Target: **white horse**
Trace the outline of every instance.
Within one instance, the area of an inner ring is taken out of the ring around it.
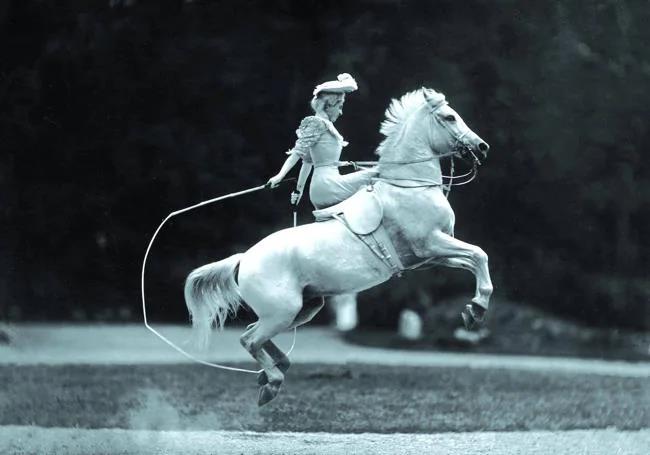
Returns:
[[[315,297],[359,292],[389,280],[396,272],[356,236],[340,221],[332,219],[278,231],[264,238],[245,252],[201,267],[191,272],[186,280],[185,298],[195,332],[206,346],[214,324],[221,328],[229,314],[234,314],[243,300],[259,317],[241,336],[241,344],[261,365],[259,405],[267,403],[277,395],[291,362],[270,340],[279,333],[310,321],[323,305],[323,299],[309,302]],[[373,185],[375,194],[383,207],[383,225],[404,268],[414,268],[426,263],[466,269],[476,276],[476,295],[461,313],[467,326],[482,322],[492,291],[487,254],[480,248],[454,238],[455,215],[443,191],[440,158],[445,156],[487,154],[489,146],[472,131],[447,103],[443,94],[423,88],[406,94],[399,100],[392,101],[380,130],[386,137],[377,149],[379,176]]]

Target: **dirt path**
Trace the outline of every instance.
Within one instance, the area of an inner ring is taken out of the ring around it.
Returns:
[[[334,453],[413,454],[427,453],[464,454],[471,453],[510,454],[648,454],[650,430],[644,422],[643,383],[650,375],[650,362],[637,363],[561,358],[425,352],[379,349],[346,344],[336,333],[318,327],[299,330],[291,378],[276,406],[260,410],[254,405],[256,387],[254,377],[232,383],[230,374],[192,364],[140,325],[14,325],[11,346],[0,346],[0,372],[4,372],[9,389],[0,390],[0,402],[13,417],[0,426],[0,453],[5,454],[206,454],[330,454]],[[215,335],[209,360],[238,364],[249,359],[237,341],[241,330],[236,327]],[[348,433],[355,430],[349,423],[330,433],[322,432],[322,422],[335,423],[342,418],[341,410],[346,408],[352,423],[362,421],[360,413],[367,411],[366,425],[356,430],[372,433]],[[189,337],[188,327],[159,326],[160,332],[179,344]],[[313,422],[312,428],[273,427],[272,422]],[[119,406],[125,406],[127,427],[110,428],[121,415]],[[291,345],[291,334],[284,334],[276,340],[286,349]],[[457,400],[466,394],[447,396],[455,390],[471,391],[469,400]],[[224,422],[245,421],[251,425],[217,425],[228,416]],[[426,367],[404,373],[405,366]],[[317,403],[329,403],[329,415]],[[181,424],[192,417],[195,427]],[[401,427],[385,426],[403,420]],[[457,368],[471,368],[462,375]],[[188,391],[198,395],[189,401]],[[415,431],[410,435],[393,431]]]
[[[428,453],[449,454],[488,453],[492,455],[545,455],[549,454],[632,455],[646,455],[650,442],[650,430],[627,432],[611,430],[582,430],[563,432],[545,432],[541,431],[421,434],[389,434],[264,433],[209,431],[158,431],[105,429],[101,430],[91,430],[27,427],[0,427],[0,453],[9,455],[18,454],[37,454],[41,455],[65,453],[71,455],[94,453],[147,455],[164,453],[189,455],[208,454],[287,454],[298,453],[302,455],[359,454],[424,454]]]
[[[13,345],[0,345],[0,364],[17,364],[21,365],[40,364],[166,364],[190,362],[187,358],[176,352],[140,324],[122,325],[76,325],[27,324],[12,326]],[[550,371],[595,374],[624,377],[650,377],[650,362],[607,361],[590,359],[436,352],[383,349],[346,344],[334,331],[319,327],[307,327],[298,331],[295,349],[291,356],[295,363],[323,363],[332,364],[363,363],[389,365],[488,368],[515,369],[529,371]],[[247,362],[251,360],[239,344],[240,328],[231,328],[215,334],[209,355],[193,352],[202,358],[215,362]],[[175,343],[183,345],[190,335],[188,326],[161,325],[154,327]],[[278,344],[287,350],[291,344],[292,333],[277,336]]]

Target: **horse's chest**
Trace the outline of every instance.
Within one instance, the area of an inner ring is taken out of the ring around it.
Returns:
[[[446,198],[439,192],[429,191],[404,200],[402,204],[403,208],[399,210],[403,225],[406,231],[410,232],[412,236],[425,235],[429,233],[433,230],[452,231],[455,219],[454,212]]]
[[[385,221],[390,234],[401,255],[405,257],[406,262],[412,262],[421,256],[421,252],[425,249],[428,239],[433,231],[441,231],[449,234],[453,234],[455,215],[446,198],[440,192],[430,191],[423,191],[418,194],[410,194],[405,197],[395,197],[384,205]],[[413,256],[412,260],[408,259]]]

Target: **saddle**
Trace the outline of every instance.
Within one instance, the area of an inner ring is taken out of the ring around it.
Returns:
[[[378,229],[381,223],[383,216],[383,208],[377,196],[370,185],[368,188],[362,189],[347,199],[333,206],[318,210],[312,212],[317,221],[323,221],[341,216],[345,219],[345,223],[352,232],[359,235],[365,235],[370,234]]]
[[[359,191],[347,199],[333,206],[318,210],[312,212],[317,222],[335,219],[339,221],[353,233],[390,269],[393,275],[401,276],[401,272],[405,269],[388,233],[382,223],[383,217],[383,207],[371,184],[368,187]]]

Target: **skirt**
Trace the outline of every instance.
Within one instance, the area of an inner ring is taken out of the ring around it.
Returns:
[[[346,199],[355,193],[362,187],[371,183],[371,179],[377,175],[376,169],[367,169],[343,175],[340,174],[336,166],[323,166],[315,169],[311,179],[309,195],[312,203],[316,209],[322,209],[338,203]]]

